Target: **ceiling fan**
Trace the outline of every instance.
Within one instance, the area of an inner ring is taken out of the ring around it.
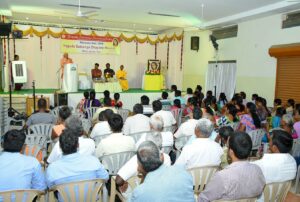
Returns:
[[[75,7],[77,8],[77,12],[73,15],[68,12],[55,11],[58,13],[60,13],[66,15],[74,16],[78,18],[87,18],[98,15],[97,12],[99,11],[96,11],[101,9],[101,7],[93,6],[81,5],[81,0],[78,0],[78,4],[66,4],[64,3],[59,5],[69,7]],[[92,9],[94,10],[91,10],[83,12],[81,9],[81,8]]]

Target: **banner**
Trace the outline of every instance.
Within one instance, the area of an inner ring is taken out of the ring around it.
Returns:
[[[116,55],[120,55],[120,39],[117,37],[92,36],[84,35],[66,34],[61,35],[61,52],[64,53],[86,53],[105,54]]]

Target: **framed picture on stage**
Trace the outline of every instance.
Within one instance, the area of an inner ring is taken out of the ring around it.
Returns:
[[[161,62],[162,61],[158,60],[149,59],[148,62],[148,66],[147,73],[150,74],[160,74],[161,66]]]

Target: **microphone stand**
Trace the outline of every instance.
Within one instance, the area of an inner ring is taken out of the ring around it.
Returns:
[[[36,111],[36,102],[35,89],[35,80],[32,81],[33,95],[33,110],[34,108],[33,113]]]

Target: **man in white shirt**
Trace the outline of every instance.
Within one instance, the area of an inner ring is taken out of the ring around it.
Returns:
[[[192,114],[192,118],[191,118],[187,121],[181,124],[179,128],[175,134],[174,135],[175,138],[178,138],[186,136],[190,136],[195,135],[195,128],[198,122],[198,121],[202,116],[202,111],[199,107],[195,107]]]
[[[272,133],[273,134],[269,144],[269,148],[271,153],[264,155],[262,159],[254,162],[253,163],[259,166],[263,172],[265,179],[267,184],[271,183],[282,182],[292,180],[295,178],[297,169],[295,160],[289,153],[292,148],[293,144],[293,139],[290,134],[285,131],[281,130],[273,130]]]
[[[152,106],[155,113],[151,116],[157,115],[161,116],[163,120],[164,124],[164,128],[167,127],[168,127],[172,126],[176,124],[176,121],[173,115],[170,111],[166,111],[162,110],[162,103],[158,100],[154,101],[153,100]]]
[[[130,151],[136,151],[134,139],[132,137],[123,135],[122,131],[123,125],[123,121],[122,117],[118,114],[114,114],[109,118],[108,122],[113,133],[99,143],[96,150],[96,155],[98,158],[103,156],[104,155],[112,154],[121,152]]]
[[[137,169],[138,165],[137,160],[137,155],[135,155],[120,169],[116,178],[116,182],[118,186],[123,186],[126,181],[132,177],[137,175],[138,174]],[[146,138],[145,141],[151,141],[156,144],[158,148],[162,151],[162,145],[163,139],[161,134],[159,133],[154,133],[153,135],[149,135],[144,138]],[[169,166],[171,165],[171,161],[169,155],[165,154],[166,153],[161,153],[163,160],[163,164],[167,166]]]
[[[175,163],[177,165],[184,165],[187,169],[196,167],[211,166],[218,166],[221,162],[221,157],[223,154],[223,150],[219,144],[214,141],[209,139],[210,136],[213,131],[214,127],[213,123],[209,120],[205,118],[201,118],[198,122],[195,128],[195,133],[197,138],[191,144],[184,146],[182,151],[179,157]]]
[[[69,129],[73,131],[74,135],[78,136],[79,145],[78,152],[79,154],[88,155],[94,155],[95,151],[95,144],[93,140],[84,136],[84,130],[82,124],[82,122],[79,117],[75,116],[70,116],[65,122],[66,129]],[[62,157],[63,153],[61,149],[58,141],[53,148],[47,160],[48,163],[50,163],[54,162]]]
[[[153,110],[151,105],[149,105],[150,101],[149,97],[145,95],[143,95],[142,97],[141,95],[140,101],[141,99],[141,103],[143,107],[143,114],[149,116],[153,114]]]
[[[135,104],[133,108],[133,111],[134,115],[127,118],[124,124],[123,131],[124,134],[127,135],[140,132],[150,131],[149,119],[150,118],[144,115],[143,114],[143,106],[140,104]]]
[[[94,126],[90,135],[91,138],[95,138],[97,136],[105,135],[109,134],[113,133],[112,132],[108,123],[108,120],[110,116],[114,113],[111,109],[107,109],[101,112],[100,111],[99,118],[99,122]]]
[[[117,113],[117,111],[113,106],[112,108],[111,99],[112,98],[106,97],[102,100],[105,100],[103,101],[104,106],[97,109],[95,113],[93,115],[92,119],[92,123],[95,124],[97,123],[99,118],[99,114],[103,111],[107,109],[111,109],[114,113]]]

